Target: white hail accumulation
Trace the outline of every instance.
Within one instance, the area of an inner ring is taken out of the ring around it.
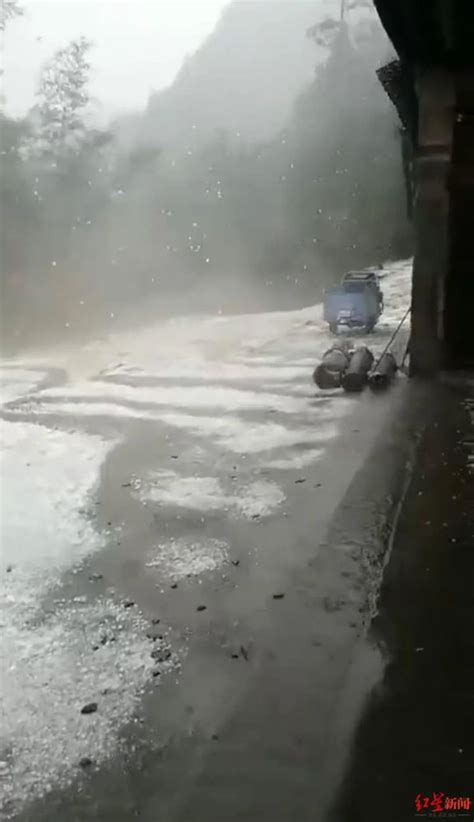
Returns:
[[[255,481],[231,491],[225,491],[221,481],[214,477],[191,476],[183,477],[172,471],[153,472],[140,480],[134,480],[133,485],[141,502],[154,502],[206,512],[222,510],[226,512],[232,512],[245,518],[266,516],[274,512],[285,499],[283,492],[274,482],[264,481]]]
[[[158,545],[146,564],[148,568],[155,569],[159,572],[158,580],[166,578],[177,580],[192,576],[198,576],[216,571],[229,559],[229,544],[221,540],[213,539],[197,541],[180,538],[167,541]]]
[[[29,423],[0,421],[2,447],[0,474],[1,479],[0,646],[0,705],[1,711],[0,792],[4,813],[15,813],[24,802],[45,793],[53,786],[66,785],[77,776],[81,757],[89,757],[99,764],[115,750],[121,726],[133,716],[139,695],[148,680],[153,663],[142,617],[106,596],[90,601],[84,597],[65,601],[54,591],[65,572],[80,568],[80,563],[107,543],[107,534],[96,531],[91,514],[92,495],[101,465],[115,442],[77,432],[53,431]],[[98,702],[99,709],[93,716],[83,716],[80,709],[89,702]]]
[[[81,757],[89,757],[99,764],[117,748],[121,726],[133,717],[153,664],[144,621],[135,608],[125,609],[109,594],[64,599],[59,592],[63,579],[79,570],[86,559],[106,546],[111,535],[98,529],[94,515],[94,496],[103,463],[136,419],[148,423],[166,441],[169,428],[189,438],[201,464],[212,465],[217,452],[220,460],[244,458],[249,466],[283,472],[297,470],[320,459],[329,441],[338,435],[339,421],[353,408],[348,398],[317,395],[310,376],[316,362],[331,343],[320,305],[299,311],[228,317],[181,318],[133,332],[117,333],[79,349],[65,348],[25,364],[3,363],[1,392],[5,419],[0,421],[1,449],[0,667],[1,742],[0,747],[0,788],[6,812],[13,816],[24,803],[76,778]],[[181,507],[198,512],[228,511],[234,518],[272,515],[286,498],[276,482],[264,480],[220,480],[207,466],[204,477],[161,470],[159,464],[132,483],[131,491],[145,504]],[[160,541],[147,558],[148,572],[159,580],[213,572],[228,561],[232,546],[213,537],[204,539],[193,536]],[[406,310],[410,297],[410,262],[388,265],[383,285],[386,309],[374,336],[359,338],[377,352],[381,351]],[[65,387],[37,390],[47,373],[46,364],[67,370],[70,379]],[[107,419],[106,436],[88,434],[93,418]],[[98,713],[83,717],[80,707],[89,702],[98,702]]]

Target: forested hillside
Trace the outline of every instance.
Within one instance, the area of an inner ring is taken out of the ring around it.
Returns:
[[[229,6],[215,31],[194,57],[190,57],[171,88],[152,97],[144,114],[114,123],[107,133],[90,128],[88,81],[94,49],[81,37],[53,56],[38,81],[38,106],[21,121],[1,114],[2,295],[5,335],[21,344],[35,338],[39,329],[72,331],[119,316],[126,306],[144,300],[164,301],[168,294],[215,291],[267,295],[267,306],[317,301],[323,286],[349,266],[359,266],[410,253],[410,235],[406,217],[397,120],[374,72],[391,52],[376,15],[365,0],[351,0],[341,22],[338,3],[238,0]],[[197,303],[183,298],[183,312]]]
[[[252,143],[271,138],[285,124],[296,96],[313,75],[315,63],[314,47],[305,36],[305,32],[321,14],[321,8],[329,4],[324,0],[305,0],[291,4],[277,0],[261,0],[254,2],[240,0],[229,3],[214,31],[197,52],[186,60],[172,87],[151,97],[141,128],[144,137],[158,136],[166,148],[192,141],[195,146],[212,137],[216,127],[240,134],[242,141]]]

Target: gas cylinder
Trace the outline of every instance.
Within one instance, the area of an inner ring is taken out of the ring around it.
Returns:
[[[347,369],[342,378],[341,383],[345,391],[352,392],[362,391],[366,385],[368,380],[368,374],[373,364],[374,357],[371,351],[367,347],[363,346],[357,348],[352,355]]]
[[[395,358],[391,353],[386,352],[369,375],[369,385],[372,390],[382,390],[388,387],[394,378],[398,369]]]
[[[342,376],[345,372],[349,364],[352,350],[352,344],[348,341],[343,341],[336,344],[326,351],[321,362],[316,368],[313,374],[313,380],[318,387],[322,389],[340,388]]]

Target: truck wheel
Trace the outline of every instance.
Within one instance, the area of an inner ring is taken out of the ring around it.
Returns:
[[[330,323],[329,325],[329,329],[332,334],[337,335],[338,331],[338,327],[337,323]]]

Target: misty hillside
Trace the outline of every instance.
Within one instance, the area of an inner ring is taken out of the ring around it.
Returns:
[[[270,138],[279,130],[288,117],[295,98],[304,85],[312,79],[315,67],[315,46],[306,35],[306,30],[334,5],[334,0],[296,0],[290,3],[279,0],[233,0],[225,9],[214,31],[195,54],[188,57],[171,88],[152,95],[141,128],[141,138],[158,139],[162,145],[179,144],[186,140],[202,142],[218,129],[240,134],[243,140],[251,142]]]
[[[329,56],[325,37],[317,41],[308,35],[310,30],[328,21],[339,20],[341,0],[230,0],[214,30],[197,51],[188,57],[171,86],[151,96],[146,110],[142,116],[131,115],[119,117],[112,127],[123,145],[157,144],[164,149],[197,149],[220,131],[226,131],[243,144],[270,140],[288,123],[295,101],[300,93],[313,80],[317,67]],[[375,28],[379,39],[388,49],[389,45],[370,0],[345,0],[345,17],[354,43],[363,51]]]
[[[7,308],[4,334],[19,341],[36,335],[36,328],[72,330],[119,318],[133,306],[145,305],[156,314],[172,299],[207,311],[220,303],[237,308],[293,307],[320,299],[323,287],[339,279],[343,271],[411,254],[397,115],[376,77],[376,69],[391,56],[388,41],[369,0],[345,0],[343,20],[340,0],[239,0],[229,5],[212,35],[188,61],[169,90],[153,97],[146,111],[121,118],[108,133],[92,130],[84,117],[89,97],[88,43],[73,40],[67,55],[76,67],[65,75],[59,54],[43,85],[40,81],[38,115],[13,122],[3,115],[0,143],[5,168],[0,180],[0,200],[5,228],[2,259],[2,298]]]

